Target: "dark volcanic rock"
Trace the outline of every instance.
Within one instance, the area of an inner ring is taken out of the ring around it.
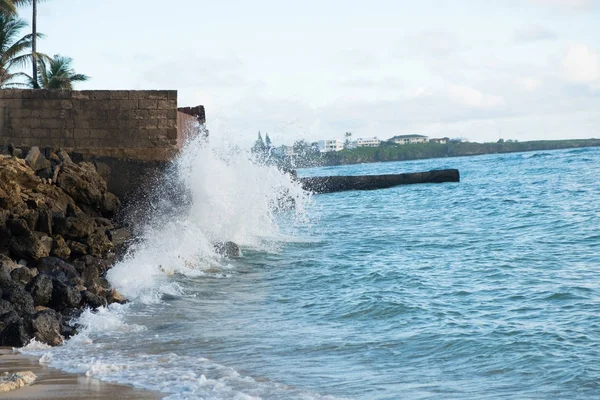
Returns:
[[[217,253],[226,257],[233,258],[239,257],[241,256],[241,252],[239,247],[236,243],[232,242],[228,241],[230,242],[218,243],[215,245],[215,249]]]
[[[61,316],[53,310],[44,310],[35,314],[32,319],[32,327],[35,338],[39,341],[54,346],[61,344],[64,340],[61,334]]]
[[[52,297],[49,306],[56,310],[62,310],[66,308],[75,308],[79,307],[82,299],[81,295],[79,291],[73,287],[58,280],[59,279],[53,279],[53,288]]]
[[[93,233],[95,228],[94,225],[94,220],[83,214],[76,216],[58,217],[54,218],[53,231],[58,234],[66,238],[75,239],[80,239],[85,238]]]
[[[79,257],[84,256],[88,254],[88,247],[87,245],[77,241],[72,240],[68,240],[67,243],[73,257]]]
[[[2,315],[6,314],[10,312],[14,312],[15,311],[11,303],[5,300],[0,300],[0,315]]]
[[[26,324],[24,320],[19,320],[6,325],[4,329],[0,333],[0,346],[13,347],[18,347],[18,348],[26,346],[31,340],[32,336],[26,328]]]
[[[26,285],[27,284],[34,278],[35,274],[32,270],[28,268],[23,266],[24,267],[17,268],[12,271],[11,272],[11,277],[13,280],[15,282],[22,285]]]
[[[5,296],[7,301],[11,303],[16,312],[21,316],[34,313],[34,302],[31,294],[26,291],[22,287],[18,286],[8,291],[7,295]]]
[[[81,292],[82,296],[82,300],[84,305],[94,309],[107,306],[107,299],[90,291],[86,290],[86,291]]]
[[[8,229],[13,236],[30,236],[30,230],[26,220],[19,218],[14,219],[10,219],[6,221],[6,225]]]
[[[46,306],[50,301],[52,297],[53,287],[52,277],[46,275],[40,274],[34,278],[26,288],[30,292],[34,302],[34,306]]]
[[[80,276],[74,266],[58,258],[54,257],[46,257],[41,259],[37,262],[36,267],[40,274],[44,274],[49,275],[56,277],[60,277],[62,272],[66,279],[71,279]]]
[[[9,244],[10,253],[18,259],[35,260],[49,256],[48,242],[40,240],[39,238],[32,234],[25,236],[12,237]]]

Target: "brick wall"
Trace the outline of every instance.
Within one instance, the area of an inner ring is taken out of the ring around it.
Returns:
[[[61,148],[91,155],[143,160],[165,160],[171,158],[177,150],[178,136],[185,134],[177,130],[177,91],[78,91],[1,89],[0,94],[0,145],[32,146]]]

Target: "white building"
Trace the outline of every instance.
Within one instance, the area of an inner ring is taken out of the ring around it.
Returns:
[[[381,142],[377,137],[373,137],[371,138],[359,138],[355,141],[354,142],[354,147],[376,147],[380,146]]]
[[[401,135],[395,136],[389,140],[395,142],[393,143],[402,144],[400,145],[408,144],[427,143],[428,141],[428,137],[423,135],[414,134],[410,135]]]
[[[443,138],[435,138],[429,139],[429,142],[432,143],[440,144],[444,144],[448,143],[449,139],[450,138],[445,137]]]
[[[322,153],[330,152],[335,151],[340,151],[344,149],[344,144],[341,140],[335,139],[331,140],[320,140],[318,143],[319,151]]]

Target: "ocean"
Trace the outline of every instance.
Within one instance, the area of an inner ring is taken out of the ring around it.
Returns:
[[[185,189],[184,206],[171,203],[167,194],[155,205],[138,242],[127,257],[109,272],[108,280],[132,302],[84,314],[80,320],[81,332],[61,347],[49,349],[35,343],[24,350],[48,365],[104,380],[163,392],[171,399],[600,399],[600,148],[506,154],[370,164],[300,170],[299,176],[380,174],[459,168],[461,183],[414,185],[374,191],[359,191],[309,196],[276,169],[258,166],[233,153],[192,143],[179,159],[169,179],[177,179]],[[243,257],[229,261],[214,253],[213,243],[230,239],[242,246]],[[296,205],[290,209],[280,200],[289,195]]]

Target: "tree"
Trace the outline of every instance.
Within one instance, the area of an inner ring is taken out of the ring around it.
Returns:
[[[37,83],[37,87],[41,87],[45,89],[56,89],[73,90],[73,82],[82,82],[86,81],[90,78],[85,75],[75,73],[72,67],[72,58],[59,55],[55,55],[52,59],[46,59],[42,58],[38,59],[39,69],[40,70],[37,82],[33,79],[31,80]]]
[[[43,0],[0,0],[0,9],[4,8],[11,9],[11,8],[16,10],[15,6],[28,5],[28,4],[32,5],[32,31],[31,52],[33,62],[32,63],[32,77],[37,77],[33,81],[33,87],[39,89],[37,75],[38,77],[38,65],[39,67],[38,59],[39,54],[37,51],[37,38],[39,37],[37,34],[37,5],[39,1],[45,1]]]
[[[345,132],[345,139],[344,146],[345,148],[349,148],[351,143],[352,133],[350,132]]]
[[[266,133],[265,138],[265,145],[267,149],[270,149],[272,147],[272,143],[270,138],[268,134],[269,133]]]
[[[27,26],[26,22],[18,17],[0,12],[0,88],[24,86],[26,84],[15,81],[20,78],[28,78],[27,75],[21,72],[11,72],[16,68],[22,67],[32,60],[32,54],[28,52],[32,41],[32,35],[27,35],[20,38],[20,31]],[[38,33],[38,37],[43,36]]]

